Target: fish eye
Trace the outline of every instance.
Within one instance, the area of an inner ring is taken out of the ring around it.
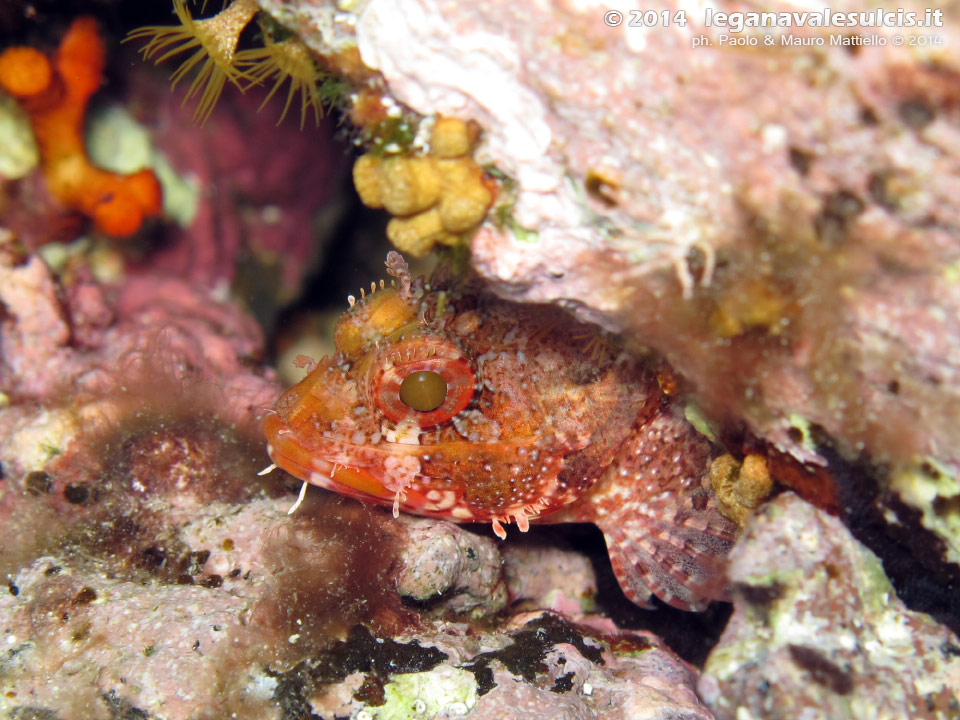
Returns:
[[[428,412],[438,409],[444,402],[447,394],[447,383],[441,375],[435,372],[426,370],[409,373],[400,384],[399,396],[404,405],[414,410]]]
[[[413,423],[422,428],[435,427],[448,422],[467,407],[478,390],[476,374],[464,352],[453,343],[439,338],[417,336],[392,343],[381,350],[371,367],[367,388],[378,409],[389,423]]]

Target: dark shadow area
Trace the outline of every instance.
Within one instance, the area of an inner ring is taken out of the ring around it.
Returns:
[[[911,609],[929,614],[955,632],[960,632],[960,568],[946,560],[947,550],[945,542],[922,524],[922,512],[904,503],[887,485],[884,468],[873,465],[864,458],[849,461],[843,458],[825,438],[821,436],[818,452],[828,460],[841,506],[841,518],[856,538],[878,556],[900,599]],[[936,469],[929,465],[924,471],[936,474]]]

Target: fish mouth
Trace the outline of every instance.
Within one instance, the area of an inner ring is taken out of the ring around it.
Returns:
[[[307,483],[366,502],[393,507],[396,515],[399,506],[412,513],[441,518],[450,518],[450,511],[425,495],[409,487],[390,487],[383,474],[378,469],[342,462],[335,457],[338,453],[333,452],[325,456],[316,450],[307,449],[298,442],[295,435],[278,416],[272,415],[265,420],[264,431],[268,441],[267,449],[271,460],[276,466]],[[344,448],[364,446],[338,441],[337,446]],[[460,521],[470,521],[470,517],[462,511]],[[401,446],[413,450],[417,446]]]

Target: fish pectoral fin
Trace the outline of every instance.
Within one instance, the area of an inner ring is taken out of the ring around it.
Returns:
[[[614,572],[623,591],[631,601],[643,607],[651,608],[651,594],[673,607],[685,610],[702,611],[714,600],[727,600],[726,557],[736,537],[736,526],[721,515],[712,502],[697,510],[692,503],[683,502],[670,512],[661,507],[654,513],[637,512],[636,508],[622,517],[607,515],[598,525],[604,534]]]
[[[651,417],[643,418],[614,461],[574,510],[581,520],[593,522],[603,530],[617,578],[628,597],[638,605],[649,605],[651,593],[669,605],[686,610],[703,610],[714,600],[727,599],[726,559],[739,531],[738,527],[720,513],[709,479],[710,445],[675,409],[660,410]]]

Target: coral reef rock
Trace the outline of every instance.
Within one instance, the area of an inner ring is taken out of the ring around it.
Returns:
[[[84,269],[63,285],[39,256],[32,256],[20,265],[0,261],[0,301],[7,312],[0,319],[0,391],[12,397],[52,400],[71,382],[76,390],[99,393],[117,384],[124,366],[146,361],[170,368],[174,375],[187,369],[222,379],[224,394],[240,407],[245,398],[252,407],[269,401],[276,392],[270,381],[245,371],[244,360],[262,351],[262,333],[254,321],[237,307],[214,299],[214,292],[176,278],[157,276],[135,277],[122,287],[105,287],[94,281]]]
[[[575,550],[523,538],[515,538],[511,543],[503,546],[504,571],[511,601],[515,603],[527,603],[534,607],[552,609],[574,618],[595,609],[595,597],[597,593],[597,581],[590,559],[584,554]]]
[[[650,718],[714,719],[693,691],[694,674],[653,637],[641,634],[599,638],[553,614],[530,613],[512,617],[500,631],[486,632],[451,623],[437,623],[419,630],[414,639],[406,636],[375,641],[366,631],[353,630],[346,641],[280,677],[278,682],[301,713],[312,712],[326,720],[343,717],[389,720],[467,716],[479,720],[517,720],[540,716],[568,720]]]
[[[941,720],[960,717],[960,639],[925,614],[910,611],[897,599],[878,559],[855,540],[839,521],[787,492],[759,510],[730,556],[730,575],[734,585],[734,613],[720,641],[709,656],[698,686],[702,696],[719,718],[814,719],[844,718],[877,720],[920,719]]]
[[[476,616],[491,615],[503,608],[507,598],[506,587],[501,578],[501,556],[496,544],[490,539],[476,535],[450,523],[402,515],[401,519],[406,535],[400,555],[401,566],[397,578],[397,590],[403,595],[419,601],[434,601],[433,609]],[[442,595],[442,603],[436,604]]]
[[[122,717],[147,717],[178,718],[193,717],[197,708],[212,707],[218,698],[220,668],[211,658],[223,658],[242,623],[248,600],[227,590],[188,585],[172,585],[145,589],[142,585],[79,572],[50,557],[41,557],[10,580],[9,591],[0,598],[0,615],[3,619],[4,649],[0,667],[5,692],[0,704],[5,717],[57,717],[71,720],[119,717],[109,711],[112,703],[122,703],[130,709]],[[251,667],[250,689],[256,691],[256,670]]]
[[[319,226],[336,222],[338,183],[348,163],[333,139],[333,123],[324,119],[323,127],[300,131],[292,121],[275,128],[276,117],[268,111],[256,112],[266,93],[254,88],[244,94],[228,93],[213,110],[206,126],[193,126],[180,90],[172,92],[153,75],[137,68],[132,74],[136,89],[131,105],[149,108],[149,128],[158,154],[180,175],[191,179],[192,211],[164,229],[165,244],[148,255],[143,265],[151,270],[161,270],[213,286],[219,283],[236,284],[245,293],[274,303],[287,301],[298,294],[304,276],[322,255],[325,239]]]

